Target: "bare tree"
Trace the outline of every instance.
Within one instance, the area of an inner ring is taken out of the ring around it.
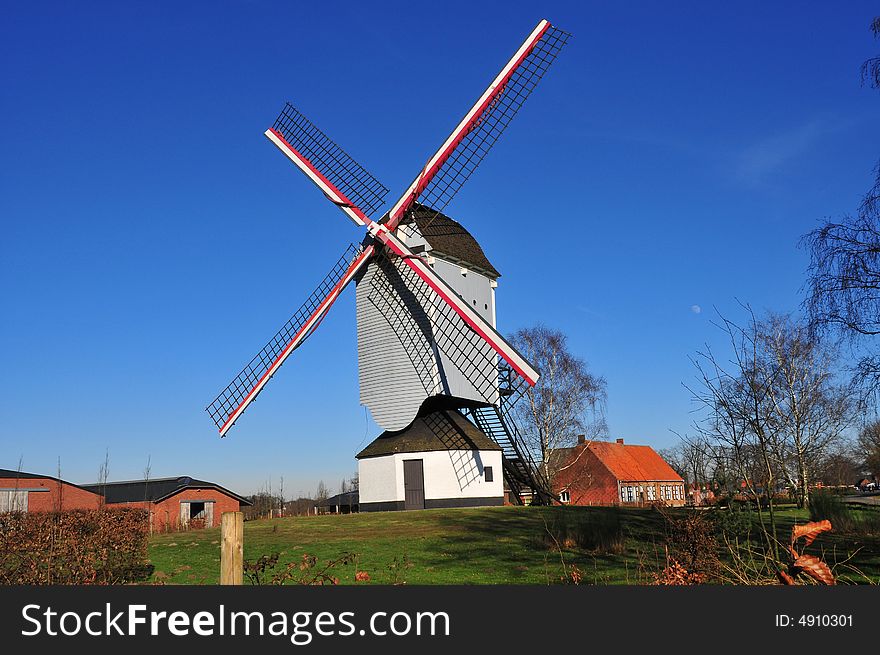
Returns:
[[[840,223],[830,222],[807,234],[802,241],[810,251],[811,261],[807,283],[808,294],[805,304],[812,328],[821,335],[829,335],[846,339],[855,349],[867,348],[859,354],[855,370],[856,378],[869,393],[880,389],[880,357],[870,347],[873,343],[873,337],[880,335],[880,166],[877,166],[875,184],[864,197],[855,217],[845,216]]]
[[[865,61],[862,66],[861,71],[862,82],[867,83],[874,88],[880,88],[880,57],[872,57]],[[873,18],[870,28],[875,38],[880,38],[880,16]]]
[[[758,501],[759,518],[764,526],[762,504],[768,508],[769,531],[765,525],[764,531],[773,552],[778,554],[774,494],[782,480],[802,507],[809,503],[809,489],[817,468],[852,420],[852,404],[846,389],[835,384],[834,357],[820,343],[812,332],[787,316],[771,314],[760,322],[746,305],[750,318],[747,327],[740,327],[722,316],[720,326],[728,338],[732,359],[723,364],[708,348],[695,359],[700,385],[691,392],[704,411],[695,426],[699,435],[707,441],[717,443],[726,460],[725,467],[737,472],[739,486]]]
[[[864,426],[857,437],[857,441],[858,453],[866,470],[876,477],[880,477],[880,420],[875,420]]]
[[[845,340],[859,351],[853,377],[869,395],[875,395],[880,389],[880,361],[873,338],[880,335],[880,165],[877,166],[873,185],[864,196],[854,216],[846,215],[838,222],[829,222],[803,236],[802,243],[809,251],[811,259],[807,283],[807,296],[804,303],[812,328],[822,334],[829,334]],[[874,88],[880,89],[880,56],[866,60],[862,67],[862,80]],[[870,26],[874,36],[880,38],[880,17],[875,17]]]
[[[144,497],[145,507],[148,500],[149,490],[149,484],[151,473],[151,455],[148,454],[148,458],[145,467],[143,471],[144,485]]]
[[[850,486],[859,478],[864,464],[858,457],[858,452],[853,442],[843,442],[822,460],[819,467],[818,475],[825,484],[833,486]]]
[[[744,328],[721,316],[718,326],[727,336],[732,358],[727,362],[720,360],[708,346],[692,360],[697,370],[699,384],[689,389],[702,414],[693,425],[700,438],[716,443],[725,455],[727,468],[736,474],[735,488],[741,488],[757,501],[758,515],[771,552],[778,555],[773,495],[778,475],[778,467],[774,455],[773,411],[770,397],[777,373],[775,367],[768,367],[762,350],[761,327],[750,309],[750,324]],[[760,499],[766,499],[769,517],[769,531],[765,524]]]
[[[606,382],[603,378],[590,373],[585,362],[569,351],[565,334],[560,331],[540,325],[519,330],[510,340],[542,374],[536,385],[527,389],[514,405],[513,414],[522,433],[523,441],[539,466],[543,475],[551,485],[556,474],[553,453],[561,448],[575,445],[578,434],[585,434],[589,440],[605,437],[604,404],[606,397]]]
[[[58,495],[56,503],[56,511],[61,512],[64,506],[63,503],[64,484],[61,484],[61,458],[59,455],[57,458],[57,476],[56,476],[59,481],[58,490]]]
[[[152,511],[149,506],[149,484],[151,473],[151,456],[149,453],[146,465],[143,471],[144,483],[144,507],[146,514],[146,518],[150,534],[152,534],[153,528],[153,522]]]
[[[280,514],[283,518],[286,508],[286,502],[284,492],[284,477],[282,476],[280,477],[279,488],[280,512]]]
[[[109,449],[106,448],[104,461],[102,463],[99,468],[98,477],[98,484],[102,498],[101,503],[102,507],[106,502],[106,485],[108,480],[110,460],[109,455]]]
[[[771,315],[759,327],[759,336],[768,368],[774,370],[773,383],[769,385],[768,398],[772,408],[772,422],[775,434],[771,444],[780,469],[800,508],[809,504],[809,491],[814,473],[835,442],[839,441],[853,419],[854,407],[847,389],[835,383],[835,356],[805,326],[797,324],[789,315]]]
[[[329,497],[329,491],[322,479],[318,484],[314,500],[321,502],[325,500]]]
[[[661,456],[684,479],[687,484],[700,488],[708,486],[714,475],[716,455],[712,445],[702,434],[694,437],[679,435],[679,441],[675,446],[658,451]]]

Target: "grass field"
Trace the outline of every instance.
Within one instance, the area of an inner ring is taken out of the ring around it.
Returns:
[[[357,555],[354,563],[332,569],[341,584],[355,584],[355,570],[366,571],[371,580],[356,584],[557,584],[564,572],[561,556],[567,566],[578,566],[588,584],[645,584],[665,563],[665,530],[662,515],[651,509],[568,507],[501,507],[489,508],[298,517],[246,522],[244,536],[244,554],[246,561],[278,552],[280,564],[301,560],[303,554],[315,555],[322,563],[351,552]],[[152,536],[148,554],[155,569],[152,580],[179,584],[217,584],[219,575],[219,528]],[[880,538],[870,537],[859,540],[832,533],[821,536],[809,551],[822,554],[830,565],[840,564],[836,572],[855,565],[868,579],[847,571],[862,582],[880,582]],[[572,545],[561,552],[553,548],[548,535],[560,521],[572,525],[600,524],[618,516],[623,539],[614,553]],[[779,511],[779,533],[789,535],[792,524],[807,522],[807,513],[791,508]]]

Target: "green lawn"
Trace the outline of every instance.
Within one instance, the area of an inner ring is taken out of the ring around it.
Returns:
[[[619,512],[624,539],[617,554],[593,551],[570,544],[562,553],[566,566],[578,566],[588,584],[644,584],[665,562],[665,535],[663,518],[651,509],[501,507],[489,508],[377,513],[264,520],[245,523],[244,554],[246,561],[278,552],[281,564],[301,560],[303,554],[315,555],[322,563],[349,553],[357,554],[356,564],[335,567],[332,573],[344,584],[355,584],[355,570],[368,572],[371,584],[544,584],[558,582],[564,571],[559,552],[548,543],[548,527],[563,522],[571,525],[600,523]],[[152,536],[148,554],[155,569],[152,580],[183,584],[217,584],[219,568],[219,528]],[[876,538],[858,542],[834,535],[822,535],[810,552],[825,552],[830,565],[857,551],[854,562],[875,581],[880,581],[880,543]],[[788,533],[793,522],[806,522],[805,513],[790,509],[779,512],[780,532]]]

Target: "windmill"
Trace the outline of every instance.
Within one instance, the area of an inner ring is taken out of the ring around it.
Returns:
[[[367,230],[362,243],[349,246],[316,289],[270,341],[206,408],[224,437],[289,356],[315,331],[341,293],[354,280],[357,285],[358,339],[361,402],[369,407],[380,427],[393,430],[413,420],[423,406],[464,408],[470,420],[503,449],[505,478],[516,497],[524,486],[532,490],[540,501],[550,502],[551,493],[522,445],[507,410],[518,392],[537,381],[540,373],[495,330],[494,289],[496,277],[467,257],[456,276],[449,272],[458,260],[437,248],[445,232],[459,232],[460,240],[467,241],[468,232],[442,212],[491,148],[558,55],[570,35],[542,19],[387,213],[377,218],[389,190],[288,102],[265,136],[356,225]],[[486,284],[474,286],[466,277],[472,268],[471,279],[484,277]]]

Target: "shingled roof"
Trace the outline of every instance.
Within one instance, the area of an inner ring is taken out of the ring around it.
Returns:
[[[436,256],[469,266],[493,278],[498,278],[501,274],[488,259],[476,239],[459,223],[453,219],[429,207],[417,203],[406,213],[400,224],[410,224],[415,223],[423,237],[427,240]]]
[[[355,456],[359,459],[401,453],[455,450],[501,450],[497,444],[456,410],[441,410],[418,417],[406,428],[397,432],[386,431]]]
[[[216,489],[236,499],[242,504],[251,505],[250,501],[239,495],[221,486],[211,482],[196,480],[187,476],[172,478],[160,478],[148,480],[103,483],[83,485],[83,488],[103,496],[108,504],[127,502],[152,501],[157,502],[165,499],[185,489]]]

